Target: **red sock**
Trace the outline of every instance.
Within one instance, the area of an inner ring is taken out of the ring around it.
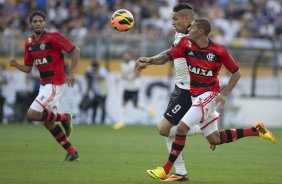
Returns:
[[[54,122],[58,121],[62,122],[66,121],[68,117],[67,116],[65,113],[55,113],[47,109],[44,109],[41,120],[45,122]]]
[[[169,156],[169,157],[167,161],[163,167],[167,175],[169,173],[175,161],[183,149],[185,145],[186,137],[186,135],[175,135],[175,136],[172,146]]]
[[[72,146],[61,127],[58,125],[56,125],[54,129],[50,130],[51,133],[56,140],[68,153],[73,154],[76,152],[76,149]]]
[[[237,129],[224,130],[219,132],[220,133],[221,143],[222,144],[226,143],[233,142],[241,138],[251,136],[258,136],[259,134],[257,130],[253,127],[249,128]]]

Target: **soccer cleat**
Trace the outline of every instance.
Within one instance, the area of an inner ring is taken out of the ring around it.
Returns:
[[[123,123],[115,123],[112,127],[113,129],[118,130],[126,127],[125,126]]]
[[[266,128],[264,124],[265,123],[259,122],[255,124],[255,127],[256,129],[259,133],[259,137],[261,137],[270,141],[273,143],[276,143],[276,139],[273,133],[267,129]]]
[[[163,168],[164,167],[158,167],[155,169],[151,170],[147,170],[147,173],[151,178],[156,179],[160,179],[164,180],[168,178],[168,176],[165,172]]]
[[[183,181],[188,181],[189,179],[187,175],[183,175],[177,174],[176,173],[171,175],[166,179],[162,181],[167,182]]]
[[[62,122],[62,125],[65,131],[67,137],[69,137],[71,133],[73,130],[73,121],[72,123],[73,118],[72,114],[70,114],[66,113],[66,114],[68,118],[66,121]]]
[[[65,157],[64,161],[70,161],[79,160],[80,155],[77,151],[73,154],[67,153]]]

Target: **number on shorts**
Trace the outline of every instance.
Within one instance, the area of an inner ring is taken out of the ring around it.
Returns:
[[[182,107],[178,104],[172,109],[172,113],[176,114],[181,108]]]

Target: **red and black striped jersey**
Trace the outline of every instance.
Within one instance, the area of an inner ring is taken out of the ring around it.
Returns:
[[[35,41],[34,35],[25,41],[25,54],[24,61],[25,65],[34,65],[38,68],[40,75],[40,80],[41,84],[53,83],[54,84],[63,84],[65,80],[66,75],[64,67],[65,63],[64,58],[62,51],[68,52],[68,53],[72,51],[75,47],[73,43],[59,33],[57,32],[50,33],[48,32],[44,32],[38,41]]]
[[[188,38],[190,37],[185,35],[176,47],[171,48],[170,53],[173,59],[182,58],[186,58],[191,79],[190,84],[190,91],[192,96],[198,96],[203,93],[209,91],[215,92],[219,92],[220,90],[219,82],[218,77],[222,64],[232,73],[235,73],[239,68],[238,62],[232,57],[224,46],[216,43],[210,40],[208,47],[204,48],[200,48]]]

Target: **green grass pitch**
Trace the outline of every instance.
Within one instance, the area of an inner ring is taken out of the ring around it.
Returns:
[[[75,130],[70,138],[72,143],[79,151],[81,155],[80,161],[70,162],[64,162],[65,151],[59,146],[42,125],[27,125],[13,124],[11,125],[0,125],[0,184],[119,184],[141,184],[162,183],[161,181],[153,180],[146,175],[145,171],[162,165],[166,160],[168,155],[165,143],[164,138],[158,135],[156,127],[150,126],[130,126],[120,130],[114,130],[109,126],[86,126],[81,125],[75,126]],[[211,151],[207,142],[202,135],[190,136],[187,139],[184,155],[189,172],[191,184],[282,184],[282,146],[281,142],[282,138],[282,129],[270,129],[275,133],[278,142],[275,145],[270,142],[257,137],[251,137],[239,140],[235,143],[227,144],[219,146],[215,151]]]

